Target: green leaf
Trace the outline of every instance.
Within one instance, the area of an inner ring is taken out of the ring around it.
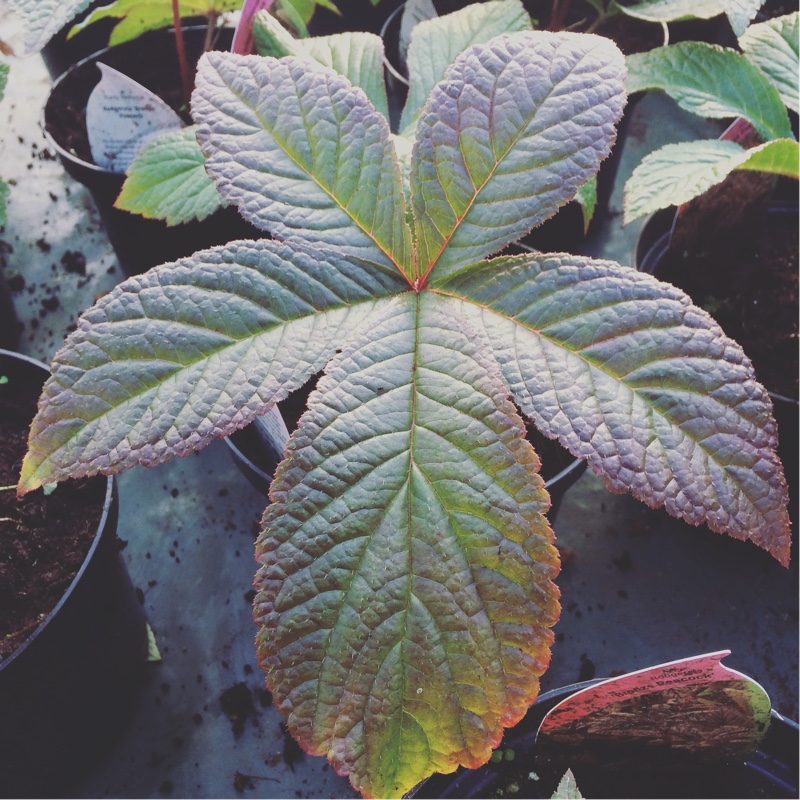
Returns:
[[[448,66],[470,45],[487,42],[498,34],[532,29],[530,18],[520,0],[489,0],[485,2],[474,3],[450,14],[419,22],[413,29],[407,55],[409,78],[409,92],[400,122],[400,130],[404,132],[414,124],[425,101],[436,84],[442,79]]]
[[[798,144],[792,139],[781,139],[747,150],[734,142],[723,140],[702,140],[667,145],[647,155],[635,169],[625,186],[624,203],[624,223],[628,224],[634,220],[663,208],[680,205],[700,195],[723,180],[735,169],[741,168],[798,177]]]
[[[595,176],[579,188],[575,199],[580,204],[582,213],[584,233],[587,232],[595,212],[597,201],[597,180]]]
[[[16,54],[20,56],[30,55],[39,52],[60,29],[82,12],[90,5],[91,0],[11,0],[10,6],[20,17],[23,30],[23,51]]]
[[[700,42],[688,41],[628,56],[626,60],[628,71],[627,86],[629,93],[650,90],[661,90],[668,94],[681,108],[704,117],[713,118],[745,117],[765,139],[792,138],[791,127],[787,112],[777,91],[760,71],[739,52]]]
[[[25,492],[46,482],[101,472],[110,474],[138,463],[150,466],[192,452],[250,422],[321,369],[344,337],[369,314],[378,298],[399,291],[406,283],[340,259],[285,243],[263,240],[211,249],[127,280],[85,313],[53,363],[32,428],[30,449],[23,466],[20,486]]]
[[[412,205],[417,222],[418,274],[443,277],[503,247],[556,213],[596,173],[602,159],[608,155],[625,102],[623,57],[609,39],[591,35],[534,31],[498,36],[487,47],[475,46],[462,54],[430,95],[418,123],[411,171]]]
[[[580,792],[574,774],[568,769],[561,779],[555,792],[551,797],[551,800],[582,800],[583,796]]]
[[[636,498],[696,525],[706,522],[712,529],[755,542],[786,565],[789,559],[790,529],[787,510],[787,488],[775,450],[777,436],[769,398],[739,345],[727,338],[714,320],[678,289],[632,269],[608,262],[569,256],[528,255],[483,263],[435,286],[452,298],[452,313],[465,316],[493,350],[516,404],[547,436],[556,438],[577,457],[587,458],[590,467],[612,491],[630,490]]]
[[[109,5],[97,8],[84,20],[70,30],[69,37],[73,36],[95,22],[105,18],[113,18],[120,19],[111,32],[108,45],[112,47],[134,39],[146,32],[172,26],[173,18],[172,0],[117,0]],[[206,17],[237,10],[241,7],[241,0],[180,0],[180,13],[182,18],[197,16]]]
[[[732,29],[737,36],[741,36],[745,31],[750,22],[756,15],[763,4],[765,0],[719,0],[720,4],[725,12]]]
[[[0,180],[0,228],[4,227],[7,221],[6,207],[7,203],[9,189],[7,184],[4,181]]]
[[[399,54],[402,64],[405,66],[412,33],[415,27],[424,20],[431,20],[437,18],[439,14],[432,0],[406,0],[403,6],[399,36]]]
[[[205,171],[205,159],[196,140],[196,127],[192,126],[179,131],[169,132],[155,138],[145,146],[130,166],[122,190],[114,204],[117,208],[151,218],[165,220],[169,226],[196,220],[202,220],[226,204],[212,180]]]
[[[201,57],[192,104],[194,119],[199,123],[198,140],[207,158],[206,167],[224,198],[238,206],[244,217],[280,238],[288,237],[335,248],[384,270],[410,273],[413,257],[400,172],[386,118],[374,109],[364,93],[341,76],[321,67],[309,68],[309,61],[288,57],[281,60],[211,52]]]
[[[618,8],[627,15],[641,20],[658,23],[663,23],[695,19],[711,19],[722,14],[723,10],[719,0],[645,0],[644,2],[628,5],[618,4]]]
[[[796,113],[800,110],[800,102],[798,98],[798,64],[800,60],[800,13],[794,13],[753,25],[739,38],[739,44],[748,60],[761,70],[777,89],[784,104]]]
[[[7,82],[7,80],[9,69],[9,65],[4,62],[0,62],[0,100],[2,100]]]
[[[535,455],[494,364],[459,320],[436,309],[436,297],[409,292],[372,317],[368,331],[350,341],[328,367],[287,447],[287,458],[278,469],[257,550],[260,564],[255,605],[259,657],[277,705],[288,717],[289,729],[308,752],[326,755],[368,797],[399,797],[434,771],[451,772],[461,763],[474,768],[488,760],[505,727],[518,721],[537,692],[539,676],[548,662],[558,594],[552,582],[559,563],[544,513],[549,504]]]

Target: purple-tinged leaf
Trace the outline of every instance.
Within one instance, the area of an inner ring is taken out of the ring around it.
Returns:
[[[707,523],[711,529],[754,542],[788,564],[790,535],[786,483],[775,449],[777,438],[771,403],[740,346],[725,336],[715,321],[678,289],[632,269],[608,262],[554,254],[498,259],[437,284],[437,290],[453,298],[453,313],[461,313],[484,335],[521,410],[549,437],[556,438],[576,456],[588,459],[589,465],[612,491],[627,491],[651,506],[665,506],[668,512],[693,524]]]
[[[81,317],[78,326],[54,360],[31,431],[28,453],[23,466],[20,489],[26,492],[48,482],[100,472],[109,474],[139,463],[150,466],[190,453],[250,422],[322,368],[346,336],[371,313],[378,299],[408,287],[403,281],[319,252],[266,240],[255,242],[238,242],[203,252],[126,280]]]
[[[262,628],[258,638],[259,656],[278,707],[287,715],[291,731],[308,752],[323,754],[367,796],[398,797],[434,771],[451,772],[461,763],[474,768],[488,760],[504,729],[520,719],[538,691],[538,678],[549,662],[550,628],[558,616],[558,593],[552,582],[559,563],[544,513],[549,505],[537,460],[493,361],[456,317],[436,311],[438,297],[408,292],[371,318],[369,331],[355,338],[331,362],[287,447],[287,459],[278,467],[260,541],[255,616]]]
[[[193,116],[199,124],[198,140],[207,158],[206,167],[225,199],[237,205],[245,218],[280,238],[300,239],[374,264],[379,269],[410,274],[412,261],[411,234],[406,219],[401,177],[387,121],[370,103],[363,91],[332,71],[292,56],[280,59],[211,52],[201,58],[192,103]]]
[[[615,126],[626,102],[624,57],[610,40],[592,35],[531,31],[497,36],[486,45],[473,47],[460,56],[431,94],[418,121],[411,176],[412,204],[417,221],[418,273],[441,278],[496,251],[556,213],[598,169],[616,138]]]

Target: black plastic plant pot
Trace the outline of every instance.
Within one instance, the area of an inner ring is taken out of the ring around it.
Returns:
[[[756,753],[746,760],[738,762],[693,762],[679,756],[672,761],[667,757],[662,768],[650,761],[640,766],[634,758],[621,769],[616,761],[614,767],[602,765],[574,770],[578,788],[583,796],[594,798],[751,798],[757,797],[792,798],[798,797],[798,725],[772,710],[769,728]],[[540,695],[521,722],[508,730],[498,751],[503,757],[474,770],[461,769],[450,775],[435,774],[407,795],[414,798],[551,798],[564,772],[563,765],[555,767],[549,754],[540,752],[536,740],[537,731],[546,714],[564,699],[599,682],[595,680],[563,687]]]
[[[225,441],[236,464],[254,488],[267,498],[275,469],[283,456],[285,439],[271,431],[258,418],[254,423],[226,437]],[[550,523],[554,521],[566,492],[583,474],[587,466],[585,461],[574,458],[556,443],[529,429],[529,439],[534,438],[534,445],[546,470],[552,475],[546,479],[545,486],[551,498],[551,506],[547,514]],[[280,416],[282,411],[287,417],[287,429],[293,430],[300,412],[296,398],[291,396],[270,413]],[[308,385],[298,392],[303,406],[309,390]]]
[[[146,618],[121,556],[117,535],[118,498],[115,479],[102,476],[90,479],[98,483],[98,497],[104,497],[99,525],[86,558],[60,601],[27,639],[0,664],[0,795],[7,797],[29,797],[64,796],[72,782],[83,776],[101,758],[125,725],[140,685],[147,652]],[[38,393],[49,372],[45,364],[5,350],[0,351],[0,372],[11,384],[32,385]],[[56,491],[69,491],[68,481]]]
[[[97,52],[77,63],[55,81],[43,113],[43,124],[48,142],[56,152],[67,173],[90,191],[123,272],[128,275],[141,273],[158,264],[176,260],[202,249],[238,239],[264,238],[266,234],[245,221],[233,206],[222,208],[204,220],[169,226],[161,220],[150,219],[115,208],[114,203],[120,193],[125,177],[93,164],[86,132],[85,111],[89,95],[102,77],[96,63],[101,62],[127,75],[155,93],[186,118],[173,31],[164,29],[147,33],[133,41]],[[183,29],[188,60],[193,70],[203,51],[206,34],[206,26],[191,26]],[[223,48],[229,46],[232,35],[231,29],[224,29],[216,46]]]

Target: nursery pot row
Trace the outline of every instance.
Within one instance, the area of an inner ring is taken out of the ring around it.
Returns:
[[[100,51],[78,62],[56,80],[44,110],[43,121],[46,135],[67,173],[89,189],[123,272],[129,275],[141,273],[156,265],[187,256],[198,250],[241,238],[262,238],[265,234],[246,222],[234,207],[225,207],[204,220],[169,226],[161,220],[150,219],[115,208],[114,203],[121,190],[126,176],[99,167],[93,162],[88,143],[85,114],[88,98],[102,77],[96,63],[103,63],[130,77],[160,97],[177,112],[185,111],[176,52],[174,31],[165,29],[147,33],[128,43]],[[187,58],[193,73],[203,50],[206,34],[206,26],[192,26],[183,29]],[[232,29],[223,29],[216,46],[224,48],[231,44]]]
[[[84,559],[60,600],[18,647],[0,661],[0,794],[7,797],[58,796],[94,765],[122,729],[137,693],[148,646],[144,613],[122,559],[117,535],[118,497],[115,479],[100,476],[83,480],[87,496],[97,498],[90,506],[84,494],[85,516],[100,520]],[[35,412],[35,400],[49,372],[44,364],[16,353],[0,350],[0,373],[3,392],[26,393],[26,429]],[[0,604],[9,603],[9,572],[16,565],[7,562],[0,566]],[[60,493],[74,503],[73,481],[61,484],[46,502]],[[63,519],[50,517],[45,520],[60,536],[65,534]],[[28,591],[33,595],[49,577],[45,572]],[[11,513],[0,525],[7,535],[13,522]],[[12,416],[4,398],[5,422]]]

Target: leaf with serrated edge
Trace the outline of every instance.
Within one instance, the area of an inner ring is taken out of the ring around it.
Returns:
[[[196,128],[192,126],[179,131],[168,132],[151,140],[136,157],[127,171],[127,176],[120,194],[115,202],[117,208],[147,217],[165,220],[169,226],[196,220],[201,221],[226,204],[212,180],[205,171],[205,159],[195,138]]]
[[[756,15],[763,4],[764,0],[719,0],[720,4],[724,10],[733,31],[738,36],[742,35],[751,21]]]
[[[407,56],[409,76],[409,88],[399,127],[403,133],[414,124],[425,101],[436,84],[442,79],[448,66],[470,45],[487,42],[496,35],[509,32],[531,30],[532,26],[529,16],[520,0],[487,0],[487,2],[475,3],[449,14],[420,22],[413,28]]]
[[[369,102],[363,91],[332,71],[291,56],[282,59],[211,52],[200,58],[191,112],[198,125],[198,141],[207,158],[206,167],[225,199],[237,205],[245,218],[279,238],[299,239],[354,256],[385,270],[410,273],[412,264],[411,233],[407,224],[400,172],[386,119]]]
[[[739,39],[739,44],[749,61],[759,68],[778,90],[783,102],[797,114],[800,110],[798,79],[798,63],[800,59],[800,11],[750,26]]]
[[[624,223],[628,224],[634,220],[663,208],[680,205],[700,195],[723,180],[735,169],[739,168],[797,177],[798,146],[793,140],[776,140],[748,150],[733,142],[719,139],[686,142],[667,145],[647,155],[635,169],[624,186]]]
[[[744,117],[767,139],[792,137],[788,115],[777,91],[762,73],[738,52],[701,42],[687,41],[628,56],[626,60],[628,69],[627,88],[631,94],[639,91],[656,90],[664,91],[684,109],[703,117],[712,118]]]
[[[16,55],[29,55],[39,52],[60,29],[88,7],[92,0],[10,0],[9,4],[19,15],[22,21],[24,40],[24,50]]]
[[[485,762],[501,739],[503,727],[517,723],[538,691],[538,677],[547,666],[558,605],[554,579],[559,563],[544,513],[549,505],[535,456],[495,365],[457,318],[436,311],[436,297],[410,292],[371,318],[369,334],[350,341],[330,365],[289,443],[286,459],[278,469],[258,546],[259,562],[255,616],[259,626],[258,655],[277,705],[287,714],[290,730],[308,752],[322,753],[368,797],[398,797],[433,771],[452,772],[460,763],[474,768]]]
[[[615,127],[625,104],[623,57],[611,41],[595,35],[535,31],[497,36],[488,45],[469,48],[450,68],[430,96],[418,121],[411,173],[412,205],[417,222],[418,274],[442,277],[499,249],[556,213],[598,169],[616,139]]]
[[[404,281],[315,251],[268,240],[231,243],[128,279],[82,316],[53,363],[33,425],[19,488],[25,492],[54,480],[102,472],[109,474],[139,463],[149,466],[192,452],[250,422],[322,368],[343,338],[367,317],[378,299],[408,286]]]
[[[637,498],[696,525],[703,523],[740,539],[750,539],[787,565],[790,540],[786,485],[775,449],[777,440],[770,400],[739,345],[725,336],[715,321],[675,287],[614,263],[556,254],[493,260],[437,284],[436,289],[452,297],[453,313],[462,313],[491,346],[518,407],[549,437],[556,438],[576,456],[588,459],[589,465],[612,491],[630,490]]]
[[[722,14],[723,10],[719,0],[647,0],[643,2],[629,5],[617,4],[617,8],[628,16],[652,22],[669,22],[693,19],[711,19]]]
[[[262,56],[273,56],[277,58],[289,55],[308,58],[323,66],[328,67],[347,78],[355,86],[361,87],[375,108],[388,119],[388,104],[383,73],[383,43],[379,36],[366,32],[352,31],[326,36],[295,39],[270,13],[263,11],[256,16],[253,28],[257,53]]]

